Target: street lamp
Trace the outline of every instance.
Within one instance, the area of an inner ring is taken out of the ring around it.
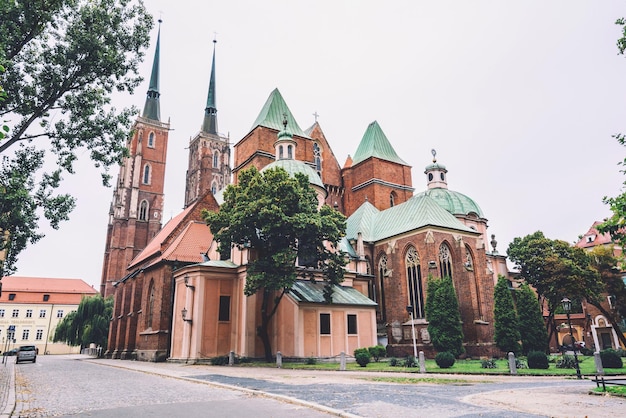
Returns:
[[[413,350],[414,356],[417,360],[417,354],[416,339],[414,323],[413,318],[413,309],[412,305],[407,305],[406,309],[410,316],[412,332]]]
[[[575,361],[577,378],[582,379],[577,356],[575,340],[573,336],[572,326],[571,323],[570,314],[572,306],[572,301],[567,298],[563,298],[561,302],[563,309],[566,313],[569,329],[570,336],[571,338]]]

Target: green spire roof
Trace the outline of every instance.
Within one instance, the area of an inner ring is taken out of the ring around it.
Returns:
[[[250,130],[252,130],[258,126],[262,126],[281,131],[283,130],[283,120],[286,117],[290,131],[293,135],[308,138],[310,137],[305,134],[299,126],[296,121],[284,100],[278,89],[276,87],[271,93],[264,105],[260,113],[253,124]]]
[[[159,88],[159,71],[160,49],[160,25],[162,21],[159,18],[159,26],[157,39],[149,87],[145,104],[142,116],[143,117],[148,119],[160,121]]]
[[[399,157],[395,151],[377,122],[378,121],[373,121],[368,127],[352,159],[352,164],[353,166],[371,157],[375,157],[380,159],[389,161],[404,165],[409,165]]]
[[[213,52],[211,72],[208,92],[204,118],[202,127],[202,131],[211,134],[217,134],[217,118],[216,97],[215,74],[215,46],[217,41],[213,39],[214,47]]]

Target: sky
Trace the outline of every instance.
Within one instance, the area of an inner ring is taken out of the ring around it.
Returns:
[[[247,134],[273,88],[278,88],[302,130],[315,123],[315,113],[340,165],[353,155],[369,123],[376,119],[401,158],[411,164],[415,193],[426,189],[424,169],[432,160],[431,150],[436,149],[438,162],[448,167],[448,188],[474,198],[488,220],[488,233],[496,236],[498,251],[503,254],[512,240],[540,230],[548,237],[573,243],[596,221],[611,215],[602,197],[619,195],[625,178],[619,170],[625,151],[611,135],[626,131],[626,57],[618,55],[616,44],[621,32],[614,20],[626,16],[624,1],[537,0],[477,1],[458,0],[418,1],[357,1],[335,0],[301,1],[190,1],[144,0],[145,6],[157,19],[161,16],[161,120],[172,122],[168,148],[163,224],[182,210],[189,141],[200,129],[206,102],[214,38],[216,38],[216,82],[219,131],[235,143]],[[113,190],[101,185],[99,172],[81,151],[76,176],[66,176],[63,190],[77,196],[77,207],[58,231],[44,227],[46,237],[20,254],[17,276],[79,278],[99,289],[109,211]],[[134,105],[143,109],[157,34],[157,24],[141,70],[145,80],[133,95],[115,95],[113,104],[118,108]]]

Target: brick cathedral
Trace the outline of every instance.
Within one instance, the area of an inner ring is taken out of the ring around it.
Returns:
[[[259,299],[243,295],[249,252],[233,248],[230,254],[219,254],[209,228],[202,222],[201,209],[219,210],[223,188],[236,180],[241,171],[253,166],[260,170],[279,166],[291,173],[306,173],[322,204],[329,204],[347,216],[346,236],[340,245],[348,260],[344,282],[334,290],[332,305],[324,303],[321,283],[302,278],[285,296],[272,323],[272,349],[288,357],[329,357],[380,343],[386,345],[390,354],[398,356],[413,354],[412,327],[416,330],[417,349],[434,356],[424,311],[427,277],[452,277],[460,308],[466,353],[471,356],[501,355],[493,343],[493,291],[498,275],[508,275],[505,257],[497,253],[493,237],[491,251],[488,246],[487,221],[479,205],[466,195],[448,189],[448,171],[433,151],[432,160],[424,169],[425,180],[417,193],[412,182],[412,167],[399,157],[377,121],[368,125],[354,152],[341,166],[318,122],[303,130],[277,88],[271,92],[248,133],[233,144],[218,132],[215,87],[215,43],[206,106],[201,130],[190,140],[184,210],[162,227],[163,187],[170,124],[160,121],[159,64],[160,30],[143,114],[137,118],[128,147],[130,155],[121,167],[111,205],[100,292],[115,299],[107,352],[110,357],[157,361],[201,361],[233,351],[240,356],[263,357],[263,346],[255,331],[259,323]]]

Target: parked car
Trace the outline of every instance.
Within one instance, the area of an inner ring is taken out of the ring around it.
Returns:
[[[15,348],[4,352],[3,355],[4,356],[15,356],[18,350],[18,348]]]
[[[37,352],[37,348],[33,345],[27,345],[25,346],[21,346],[18,350],[16,356],[16,363],[19,363],[23,361],[31,361],[34,363],[36,362]]]

